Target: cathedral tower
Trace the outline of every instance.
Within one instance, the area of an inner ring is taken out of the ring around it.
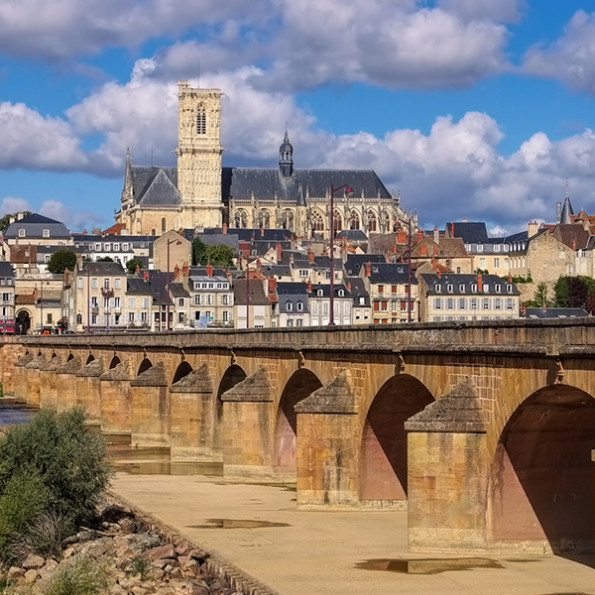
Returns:
[[[178,86],[179,101],[178,112],[177,185],[181,198],[180,206],[186,223],[208,227],[221,226],[223,209],[221,194],[221,157],[223,150],[220,141],[221,113],[221,91],[217,89],[192,88],[187,81],[179,81]]]

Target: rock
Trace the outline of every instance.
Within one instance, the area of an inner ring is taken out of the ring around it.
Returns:
[[[176,558],[175,548],[174,548],[173,544],[166,544],[164,545],[155,547],[147,551],[146,554],[148,559],[155,561],[167,558]]]
[[[118,526],[121,532],[126,534],[130,534],[134,533],[137,529],[137,522],[130,518],[126,517],[119,521]]]
[[[25,582],[29,583],[33,583],[34,582],[38,579],[39,575],[38,571],[35,569],[30,569],[25,572],[24,578]]]
[[[174,541],[175,550],[178,556],[183,556],[188,555],[191,549],[190,544],[186,541],[184,540]]]
[[[19,567],[10,567],[7,573],[7,578],[10,580],[15,580],[20,579],[25,577],[25,571],[23,568]]]
[[[45,560],[43,557],[33,554],[29,554],[23,562],[22,561],[21,567],[26,570],[35,569],[39,569],[45,565]]]

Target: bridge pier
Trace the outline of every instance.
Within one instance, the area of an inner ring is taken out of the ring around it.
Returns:
[[[169,421],[170,417],[168,384],[165,373],[165,369],[162,362],[150,367],[135,378],[130,383],[131,423],[131,442],[134,447],[169,447]]]
[[[88,423],[94,425],[101,424],[101,383],[100,378],[104,371],[102,359],[98,358],[90,361],[76,372],[75,377],[75,391],[77,395],[77,402],[85,409],[87,417]]]
[[[203,364],[200,368],[192,371],[170,386],[170,429],[169,436],[172,459],[177,460],[190,459],[202,462],[222,462],[222,450],[215,447],[215,427],[217,423],[215,396],[213,394],[213,387],[207,365]]]
[[[14,367],[13,378],[14,380],[13,395],[16,400],[24,402],[28,402],[27,381],[27,372],[26,365],[33,360],[33,353],[27,352],[14,363]]]
[[[45,363],[45,357],[40,353],[29,362],[25,366],[26,386],[27,396],[27,401],[34,406],[40,406],[40,369]]]
[[[106,434],[131,434],[131,407],[130,384],[133,377],[127,362],[120,362],[105,372],[100,377],[101,410],[102,432]]]
[[[57,396],[56,409],[60,412],[71,408],[77,405],[76,378],[76,374],[81,367],[81,362],[79,356],[74,356],[69,359],[61,366],[56,371],[56,378]]]
[[[60,357],[56,356],[49,359],[40,369],[40,406],[56,408],[58,396],[57,385],[57,370],[63,363]]]
[[[359,503],[358,476],[359,452],[359,442],[353,438],[360,435],[361,431],[357,413],[356,396],[350,381],[350,372],[344,372],[296,405],[295,409],[298,414],[297,427],[297,503],[302,508],[357,507]]]
[[[224,476],[255,479],[278,482],[284,480],[274,473],[272,462],[272,437],[275,419],[272,393],[266,370],[261,367],[256,373],[242,381],[221,395],[223,406],[223,458]]]

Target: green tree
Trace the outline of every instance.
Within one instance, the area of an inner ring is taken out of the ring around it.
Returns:
[[[0,231],[3,231],[9,226],[10,222],[10,218],[13,217],[16,219],[17,214],[15,213],[13,214],[7,214],[0,218]],[[24,211],[23,214],[25,217],[30,215],[32,211]]]
[[[524,305],[531,307],[541,307],[543,308],[551,306],[554,303],[549,299],[548,292],[548,288],[546,283],[542,282],[537,285],[533,298]]]
[[[214,245],[206,244],[197,236],[193,241],[192,247],[193,255],[193,264],[198,265],[205,265],[209,263],[215,266],[233,266],[234,250],[226,244],[218,244]]]
[[[133,275],[136,271],[138,265],[139,270],[143,268],[143,262],[140,260],[142,259],[134,258],[128,261],[127,260],[126,266],[128,273],[128,274]]]
[[[64,248],[58,250],[53,254],[48,262],[48,269],[50,273],[57,274],[64,273],[64,269],[74,270],[77,260],[77,256],[75,252],[68,249]]]
[[[114,262],[114,259],[108,256],[104,256],[97,259],[96,262]]]

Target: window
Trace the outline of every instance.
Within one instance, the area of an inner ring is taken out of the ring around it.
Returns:
[[[230,321],[230,315],[229,311],[225,310],[224,310],[222,314],[223,318],[223,322],[227,323],[228,322]]]
[[[323,295],[323,291],[322,289],[318,289],[317,292],[317,296],[322,297]]]
[[[48,263],[50,259],[50,255],[49,254],[45,254],[47,255],[44,255],[44,262],[47,263]]]
[[[383,311],[388,311],[388,301],[386,300],[382,300],[380,303],[380,310]]]
[[[113,250],[115,251],[119,251],[120,249],[120,245],[118,243],[114,243],[113,246]]]
[[[453,293],[453,284],[447,284],[447,289],[448,293]]]
[[[107,251],[111,251],[111,244],[109,243],[105,243],[104,245],[104,249],[107,253]]]
[[[77,280],[77,287],[78,289],[82,289],[83,287],[83,278],[81,277],[80,276]]]
[[[50,230],[48,229],[43,229],[42,232],[42,237],[45,238],[49,238],[50,236]]]
[[[121,298],[119,297],[115,297],[114,300],[114,307],[119,309],[121,304]]]
[[[95,243],[94,246],[94,250],[97,251],[101,251],[101,243]]]
[[[476,248],[477,252],[483,252],[483,245],[479,245],[479,243]]]
[[[127,251],[129,250],[129,246],[128,243],[123,243],[122,246],[122,251]]]
[[[384,290],[384,286],[382,285],[378,285],[378,292],[379,294],[383,294]]]
[[[485,310],[489,309],[490,305],[490,299],[488,298],[483,298],[483,309]]]
[[[287,321],[287,327],[293,327],[293,319],[289,318]]]
[[[23,228],[22,228],[18,230],[18,236],[19,238],[23,238],[26,237],[26,230]]]
[[[495,292],[497,293],[501,293],[501,286],[502,285],[498,284],[496,285],[495,286]]]
[[[459,298],[459,308],[460,310],[464,310],[466,306],[466,299],[464,298]]]
[[[474,293],[476,293],[478,288],[477,284],[473,283],[475,284],[471,284],[471,291]]]
[[[197,108],[196,121],[196,130],[197,134],[201,135],[206,134],[206,113],[204,104],[200,103]]]
[[[486,259],[485,257],[481,257],[479,260],[479,268],[484,269],[486,268]]]
[[[512,294],[513,290],[513,286],[511,285],[507,285],[507,293]]]
[[[513,308],[513,299],[511,298],[506,298],[506,307],[508,310],[512,310]]]
[[[197,305],[201,305],[201,294],[195,294],[194,297],[194,304]]]
[[[392,285],[391,288],[391,292],[394,294],[398,292],[398,290],[397,285]]]
[[[470,306],[472,310],[476,310],[477,308],[477,298],[471,298],[470,301]]]
[[[147,312],[141,312],[141,322],[146,323],[148,319],[148,317]]]
[[[293,306],[292,302],[287,302],[286,307],[287,311],[289,312],[293,310]]]
[[[142,298],[142,308],[148,308],[149,302],[148,298]]]
[[[344,291],[343,289],[339,289],[338,291],[338,295],[339,297],[343,297],[344,295]]]
[[[296,305],[296,309],[297,311],[301,312],[303,311],[303,307],[304,305],[302,301],[297,301]]]
[[[120,289],[121,283],[121,282],[120,278],[116,278],[115,281],[115,289]]]
[[[109,290],[110,287],[109,278],[104,278],[103,287],[104,289]]]
[[[76,324],[78,325],[82,325],[82,314],[78,313],[76,317]]]
[[[435,283],[434,285],[434,289],[436,293],[441,293],[441,286],[439,284]]]
[[[98,279],[96,278],[92,278],[91,285],[92,289],[97,289],[98,285]]]
[[[502,298],[496,297],[498,298],[494,298],[494,308],[498,310],[502,309]]]
[[[302,319],[297,319],[296,321],[296,325],[297,327],[301,327],[303,326],[303,322]]]
[[[222,305],[229,305],[230,301],[229,300],[230,296],[227,294],[223,294],[222,297]]]
[[[442,307],[442,299],[440,298],[434,298],[434,308],[437,309],[441,309]]]
[[[498,258],[494,258],[494,266],[495,268],[499,268],[500,266],[500,259]]]
[[[447,309],[451,310],[454,309],[454,298],[450,298],[450,297],[446,299],[447,305]]]
[[[213,300],[213,295],[211,294],[209,294],[206,296],[207,300],[207,305],[212,305],[214,303]]]
[[[465,291],[465,285],[461,283],[460,285],[459,283],[459,291],[462,293],[466,292]]]
[[[495,245],[494,247],[494,251],[497,252],[501,251],[500,250],[500,245]]]
[[[129,298],[128,301],[128,307],[132,309],[133,308],[135,308],[135,298]]]

